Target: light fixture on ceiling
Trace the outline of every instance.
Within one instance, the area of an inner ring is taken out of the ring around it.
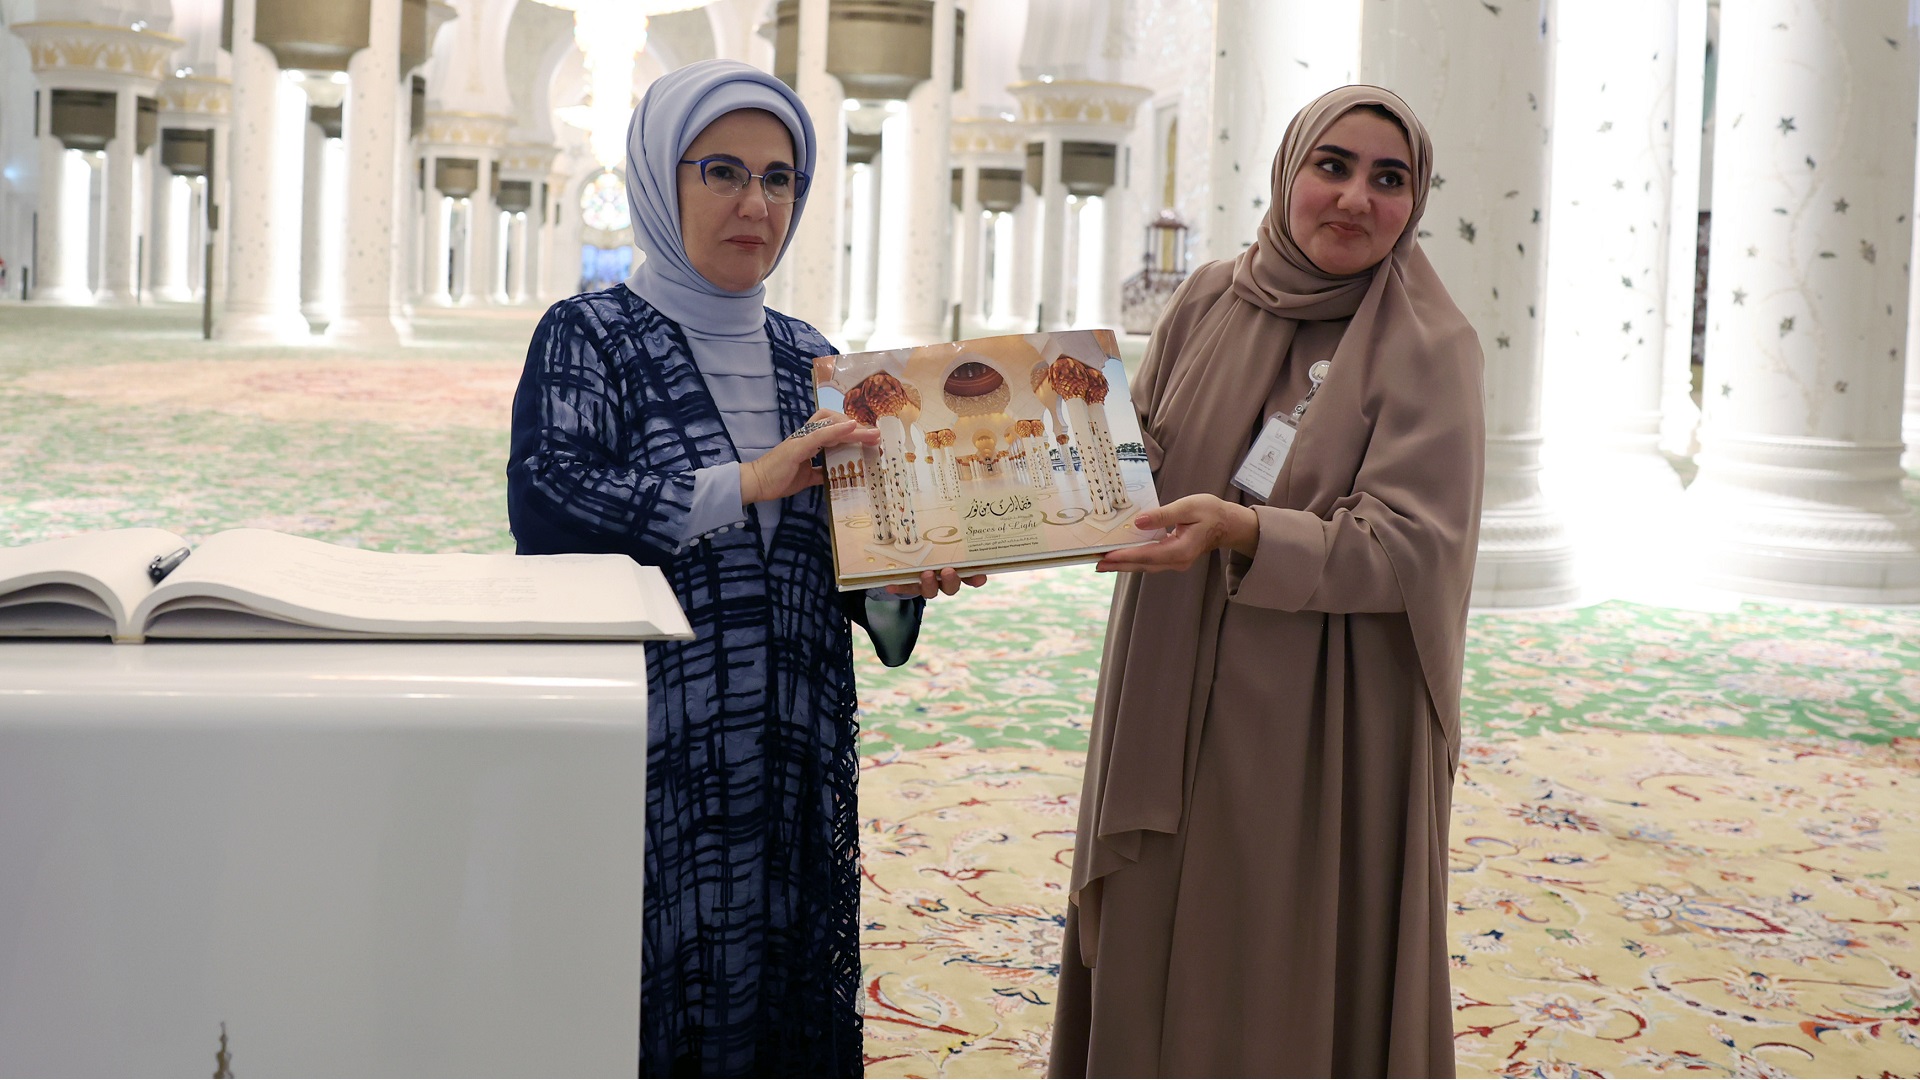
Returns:
[[[587,130],[592,153],[604,168],[614,168],[625,160],[626,133],[633,106],[632,87],[635,57],[646,47],[648,21],[651,16],[703,7],[709,0],[538,0],[546,5],[574,12],[576,43],[583,53],[589,80],[589,104],[555,110],[562,121]]]

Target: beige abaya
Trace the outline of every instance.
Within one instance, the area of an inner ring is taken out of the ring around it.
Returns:
[[[1179,291],[1158,326],[1134,393],[1163,502],[1200,492],[1255,505],[1261,536],[1253,558],[1222,553],[1183,572],[1121,576],[1109,629],[1081,812],[1050,1071],[1053,1076],[1453,1075],[1446,941],[1446,832],[1458,738],[1464,623],[1476,542],[1484,448],[1479,344],[1414,239],[1432,170],[1427,134],[1397,95],[1373,87],[1347,87],[1318,99],[1296,118],[1275,161],[1273,206],[1254,246],[1236,260],[1204,266]],[[1315,269],[1284,230],[1291,182],[1322,132],[1362,104],[1381,104],[1400,120],[1412,143],[1415,205],[1404,236],[1382,264],[1355,277],[1332,278]],[[1264,501],[1241,494],[1229,481],[1266,417],[1290,409],[1306,393],[1311,362],[1332,361],[1274,489]]]

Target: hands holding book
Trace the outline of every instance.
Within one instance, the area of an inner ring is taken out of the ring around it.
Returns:
[[[1210,494],[1191,495],[1135,516],[1134,523],[1139,529],[1166,528],[1166,534],[1151,544],[1113,551],[1102,557],[1094,569],[1101,572],[1139,572],[1184,571],[1202,556],[1224,547],[1251,559],[1257,550],[1260,532],[1258,517],[1252,507],[1227,502]]]
[[[822,470],[812,460],[825,448],[847,444],[871,446],[879,444],[880,434],[876,428],[864,427],[840,413],[821,408],[804,425],[762,456],[741,466],[742,505],[785,498],[809,487],[821,484],[824,478]]]
[[[983,573],[962,578],[954,568],[945,568],[937,572],[930,570],[921,572],[919,581],[915,583],[890,585],[886,587],[891,594],[904,597],[917,596],[930,599],[939,594],[951,596],[957,593],[961,584],[976,588],[983,586],[987,579]]]

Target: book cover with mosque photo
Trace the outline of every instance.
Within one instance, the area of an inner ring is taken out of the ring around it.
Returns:
[[[986,338],[917,347],[818,358],[814,373],[819,403],[882,431],[878,447],[835,446],[825,454],[839,587],[848,590],[913,581],[924,570],[952,567],[966,573],[990,573],[1096,560],[1107,551],[1153,541],[1161,531],[1134,528],[1136,514],[1159,505],[1113,332],[1078,330]]]

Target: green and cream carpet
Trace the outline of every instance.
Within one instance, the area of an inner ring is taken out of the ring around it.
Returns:
[[[1457,1045],[1462,1076],[1918,1076],[1920,1065],[1920,611],[1749,604],[1715,614],[1613,602],[1574,610],[1475,615],[1468,654],[1465,743],[1452,831],[1452,947]],[[126,525],[162,525],[196,539],[223,528],[255,525],[390,551],[511,550],[501,507],[507,409],[532,313],[448,313],[422,318],[415,343],[389,356],[318,349],[241,350],[200,342],[191,308],[123,312],[0,307],[0,545]],[[1044,1065],[1076,804],[1110,581],[1078,568],[1012,576],[934,607],[914,662],[899,671],[862,666],[867,1051],[870,1076],[1039,1076]]]

